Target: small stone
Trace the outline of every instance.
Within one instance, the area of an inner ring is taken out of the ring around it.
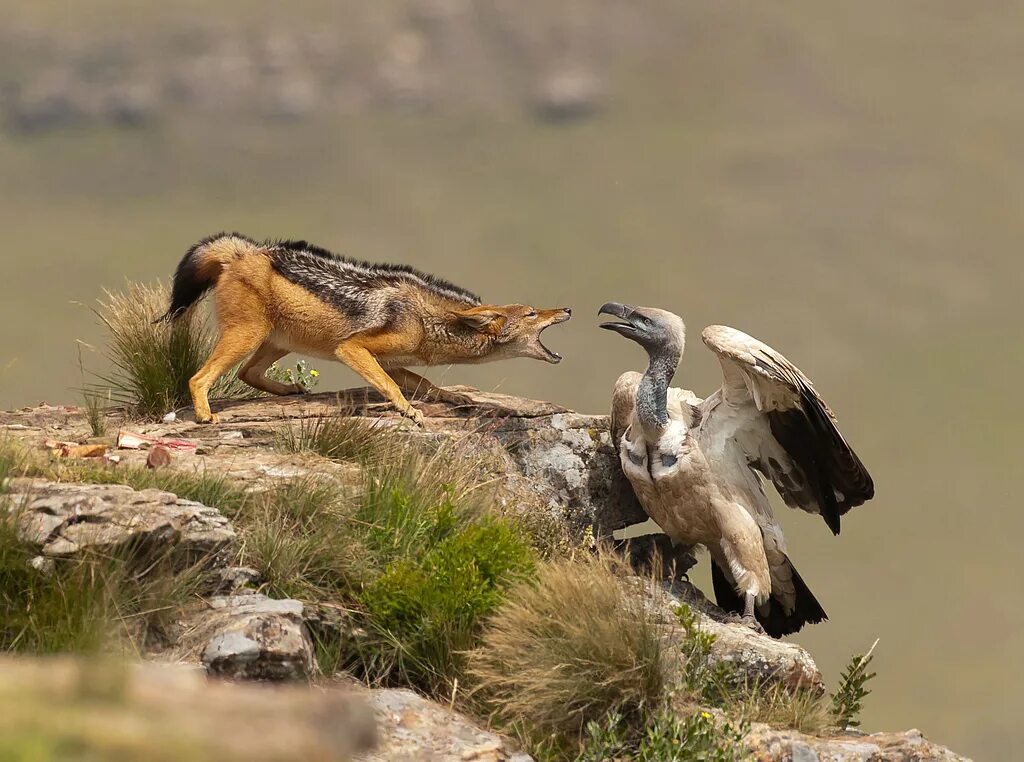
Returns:
[[[162,421],[166,423],[176,422],[176,412],[172,411],[163,416]]]
[[[171,451],[166,447],[162,445],[155,445],[149,451],[146,462],[147,467],[151,469],[166,467],[172,462],[173,457]]]
[[[30,566],[38,571],[45,576],[47,576],[52,573],[55,567],[55,559],[42,556],[35,556],[30,561]]]

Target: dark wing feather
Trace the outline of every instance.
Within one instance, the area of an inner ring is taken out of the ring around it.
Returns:
[[[725,379],[718,402],[767,419],[769,437],[758,420],[745,421],[750,435],[741,441],[749,462],[770,479],[789,506],[820,514],[836,535],[840,529],[840,516],[873,497],[874,488],[871,476],[839,430],[835,416],[805,375],[782,355],[756,339],[727,326],[710,326],[701,334],[705,344],[719,356]]]

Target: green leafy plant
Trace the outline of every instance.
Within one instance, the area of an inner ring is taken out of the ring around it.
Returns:
[[[285,384],[299,383],[307,391],[314,389],[319,382],[320,372],[313,368],[309,368],[306,360],[299,360],[292,366],[282,366],[277,362],[273,363],[267,371],[267,377]]]
[[[868,668],[873,658],[873,652],[878,643],[877,639],[866,654],[852,656],[841,676],[839,684],[832,696],[832,715],[838,728],[856,727],[860,725],[859,717],[863,700],[871,692],[866,687],[867,682],[876,676],[876,672],[868,672]]]
[[[680,714],[673,710],[670,702],[651,714],[641,734],[631,736],[621,714],[613,713],[605,717],[603,722],[591,721],[587,725],[582,748],[574,762],[690,762],[696,760],[707,762],[738,762],[750,756],[743,740],[748,728],[743,724],[737,726],[728,722],[717,722],[709,712],[697,711],[691,714]]]

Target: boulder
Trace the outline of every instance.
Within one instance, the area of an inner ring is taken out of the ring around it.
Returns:
[[[685,582],[666,583],[658,584],[650,580],[637,577],[626,580],[626,584],[634,586],[650,605],[660,609],[660,619],[668,625],[677,625],[680,621],[677,612],[681,605],[687,605],[696,618],[695,627],[715,637],[708,657],[711,664],[727,664],[744,682],[764,684],[778,683],[790,690],[808,690],[821,696],[825,691],[824,680],[810,653],[795,643],[776,639],[756,631],[739,622],[738,618],[724,612],[709,602],[698,589]],[[668,630],[673,638],[682,638],[685,632],[676,626]]]
[[[509,741],[479,727],[460,714],[452,711],[409,690],[399,689],[370,690],[367,695],[378,721],[379,743],[375,750],[359,758],[363,762],[451,762],[471,760],[475,762],[531,762],[532,757],[516,750]]]
[[[201,660],[209,674],[237,679],[275,681],[305,680],[313,675],[315,667],[313,644],[303,620],[305,606],[299,601],[284,599],[271,599],[259,593],[211,598],[204,609],[192,615],[193,629],[181,639],[197,650],[201,649]]]
[[[154,559],[168,553],[180,567],[226,555],[237,537],[228,520],[214,509],[160,490],[148,489],[139,491],[125,485],[60,483],[39,479],[18,479],[9,481],[7,509],[15,512],[19,536],[37,547],[44,558],[68,558],[93,552],[107,556],[137,556]]]
[[[577,120],[594,115],[602,108],[604,99],[604,89],[601,82],[593,72],[579,67],[569,67],[553,71],[544,76],[538,86],[534,104],[536,114],[542,119],[549,122],[560,122]]]
[[[967,758],[957,755],[945,747],[930,742],[917,730],[868,734],[845,734],[825,737],[811,736],[793,730],[778,730],[762,724],[756,724],[744,739],[757,762],[971,762]]]

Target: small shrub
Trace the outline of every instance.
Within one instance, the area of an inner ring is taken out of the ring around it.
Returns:
[[[173,322],[154,322],[166,311],[170,295],[165,287],[130,284],[124,293],[107,293],[94,312],[109,332],[109,343],[106,350],[112,370],[99,378],[115,401],[126,406],[132,414],[145,417],[157,416],[192,403],[187,381],[202,367],[212,350],[214,338],[206,328],[199,310],[189,310]],[[240,398],[256,396],[257,392],[229,372],[220,378],[211,390],[212,398]]]
[[[667,704],[651,715],[641,735],[631,738],[621,715],[613,713],[600,722],[592,721],[588,723],[583,747],[574,762],[608,762],[615,759],[624,762],[690,762],[696,760],[711,762],[737,762],[748,758],[749,752],[742,741],[748,729],[744,723],[738,726],[728,722],[717,723],[710,713],[702,711],[687,715],[676,714]]]
[[[354,525],[361,527],[367,544],[384,567],[395,558],[415,557],[459,528],[466,526],[488,515],[490,494],[481,488],[475,478],[474,464],[443,448],[429,455],[405,445],[392,450],[388,457],[371,463],[364,469],[363,482],[351,519]]]
[[[878,639],[865,655],[854,655],[849,661],[841,676],[840,682],[832,697],[832,714],[837,728],[857,727],[861,724],[859,718],[863,700],[871,691],[865,687],[866,683],[876,676],[876,673],[867,671],[873,657],[873,652],[878,643]]]
[[[395,676],[434,695],[446,693],[460,674],[464,651],[473,646],[485,618],[495,611],[509,587],[531,575],[534,568],[533,554],[527,543],[510,526],[496,519],[485,520],[452,533],[428,547],[421,558],[401,557],[388,566],[384,573],[366,588],[359,599],[365,608],[368,625],[376,635],[363,645],[363,661],[370,667],[368,677],[379,680]]]
[[[470,653],[468,672],[475,681],[475,698],[499,725],[519,734],[530,747],[575,748],[587,725],[617,712],[632,733],[643,727],[645,712],[661,705],[674,661],[666,656],[665,627],[652,606],[623,587],[616,573],[614,562],[604,556],[583,562],[555,562],[541,567],[536,582],[518,585],[488,623],[478,648]]]
[[[276,362],[271,365],[266,374],[268,378],[286,384],[298,383],[307,391],[314,389],[319,382],[319,370],[308,368],[307,360],[299,360],[292,366],[282,366]]]

